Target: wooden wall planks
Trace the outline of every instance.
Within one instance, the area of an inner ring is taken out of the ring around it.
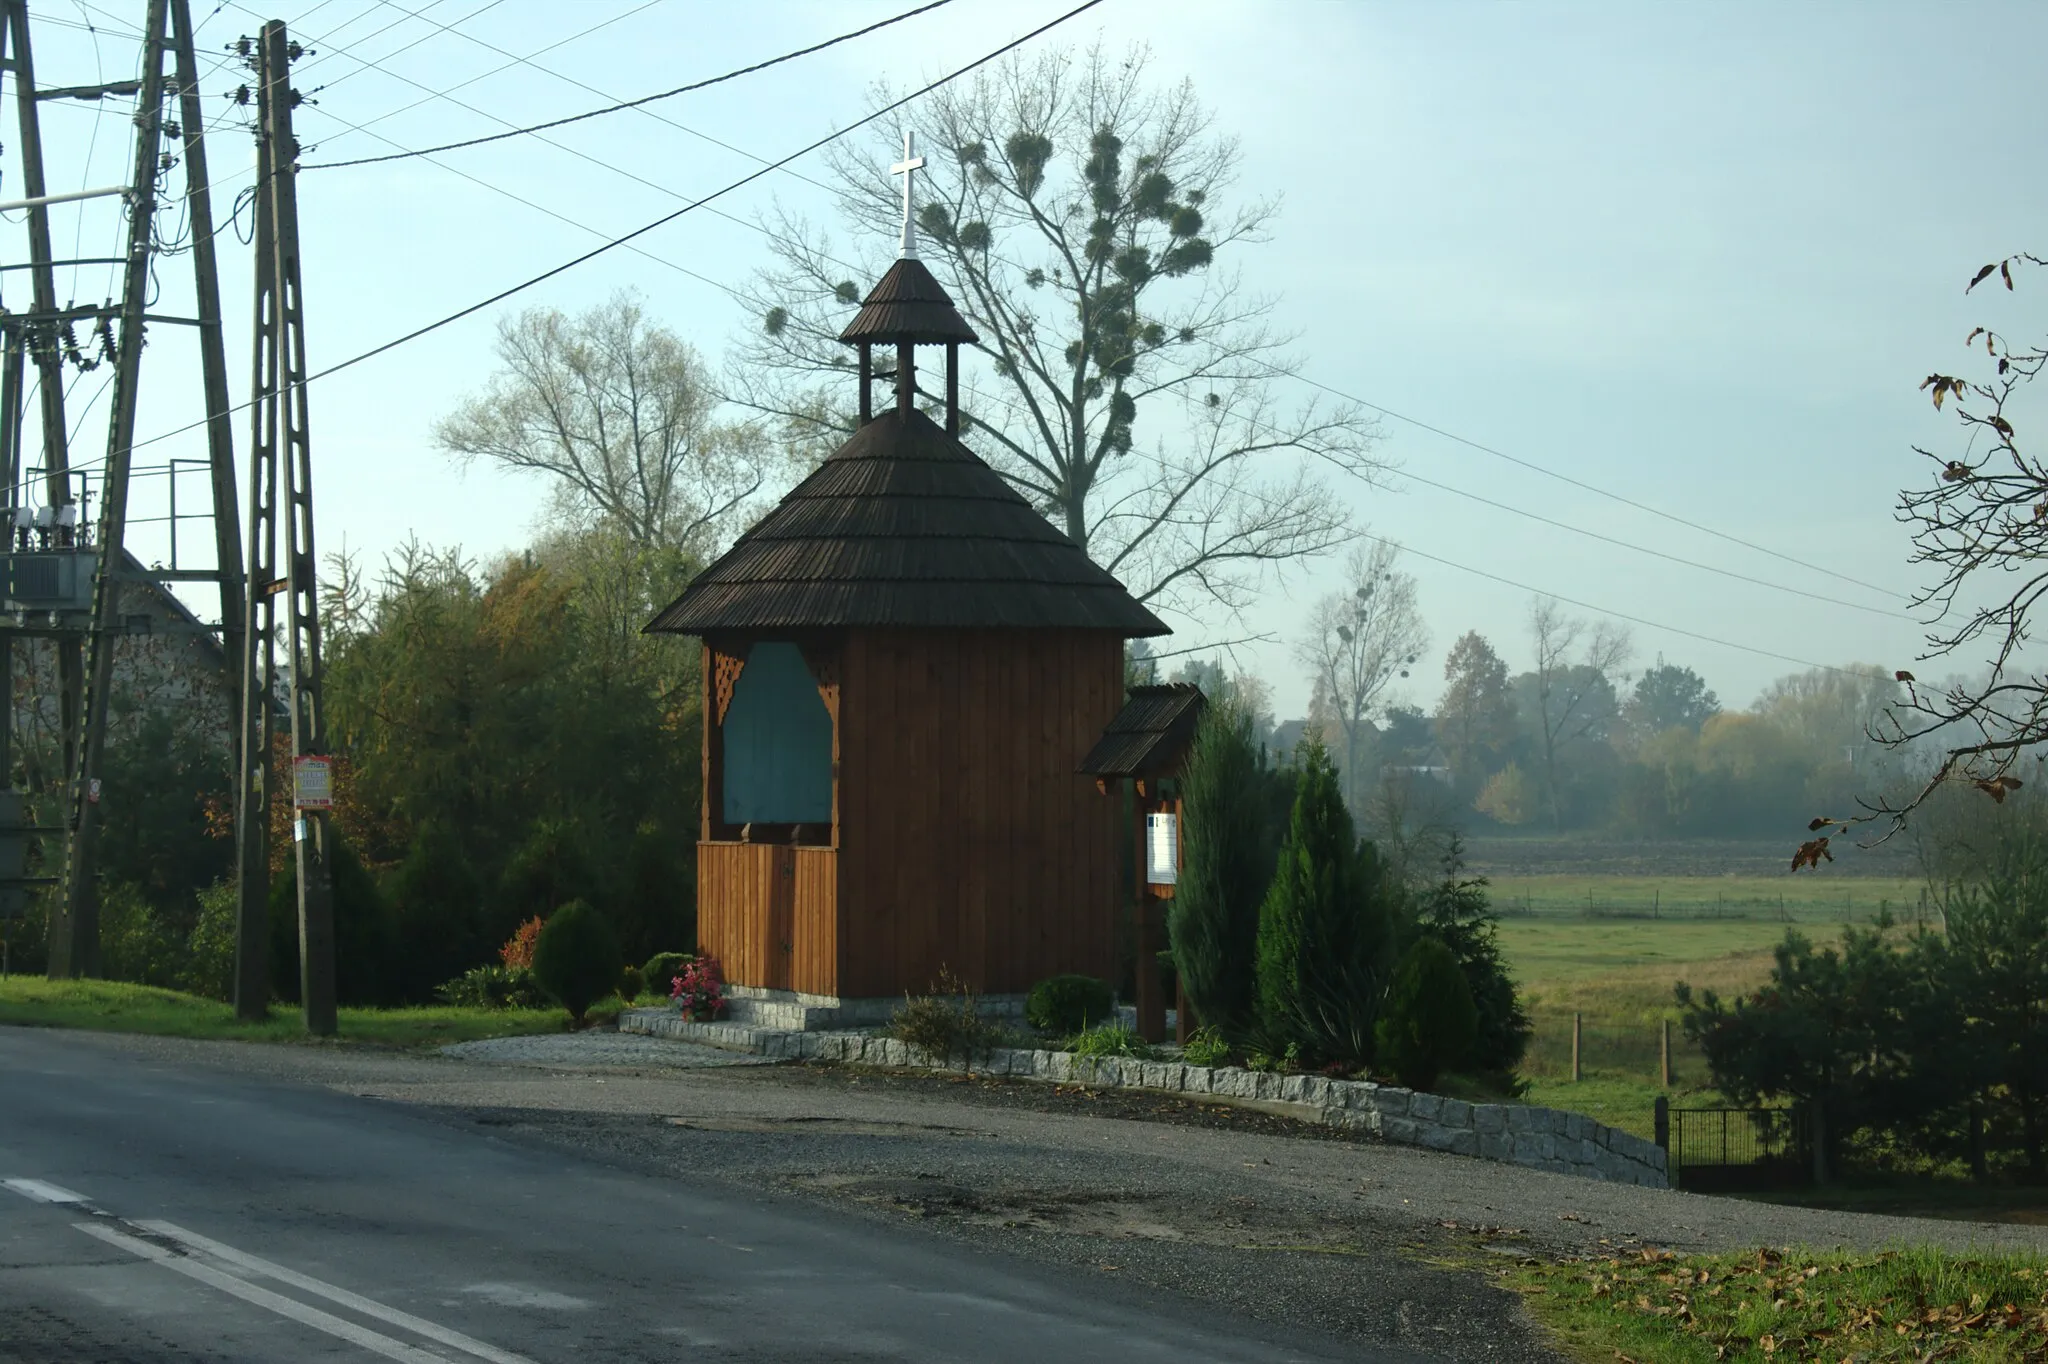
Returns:
[[[1077,631],[862,631],[849,634],[844,685],[839,921],[841,993],[853,998],[925,990],[946,969],[981,990],[1012,994],[1062,970],[1112,976],[1118,828],[1114,804],[1074,769],[1122,703],[1122,644],[1111,634]]]
[[[926,990],[947,970],[983,992],[1016,993],[1059,971],[1114,975],[1116,892],[1122,833],[1117,804],[1075,769],[1123,702],[1123,642],[1103,631],[849,631],[837,662],[837,849],[706,840],[698,845],[699,939],[734,983],[853,998],[887,997]],[[706,802],[719,797],[707,780]]]

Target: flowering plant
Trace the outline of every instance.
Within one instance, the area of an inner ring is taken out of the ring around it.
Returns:
[[[725,1008],[722,979],[716,958],[700,956],[683,968],[682,974],[672,977],[671,997],[685,1018],[695,1021],[709,1021],[715,1019]]]
[[[532,967],[535,948],[542,926],[542,919],[537,916],[521,924],[513,936],[500,949],[501,960],[506,968],[514,970],[526,970]]]

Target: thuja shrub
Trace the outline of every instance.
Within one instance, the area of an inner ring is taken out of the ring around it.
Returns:
[[[676,980],[694,960],[693,954],[678,952],[659,952],[650,957],[641,970],[644,988],[653,993],[666,996],[671,993]]]
[[[1025,1014],[1030,1025],[1044,1032],[1064,1034],[1082,1032],[1113,1014],[1113,997],[1108,981],[1080,974],[1064,974],[1039,982],[1027,995]]]
[[[609,922],[584,901],[572,900],[554,913],[540,930],[533,949],[533,976],[546,991],[580,1023],[592,1004],[612,993],[618,982],[620,948]]]
[[[1464,974],[1453,952],[1438,938],[1425,936],[1417,939],[1398,964],[1377,1027],[1377,1060],[1409,1088],[1428,1090],[1444,1072],[1466,1062],[1479,1036],[1478,1012]]]
[[[640,968],[629,965],[621,970],[618,992],[621,999],[629,1005],[635,1002],[645,987],[644,977]]]

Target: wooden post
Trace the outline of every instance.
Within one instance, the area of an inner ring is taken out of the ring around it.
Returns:
[[[1136,912],[1135,1012],[1137,1033],[1148,1043],[1159,1043],[1165,1041],[1165,1006],[1159,976],[1158,955],[1160,951],[1159,917],[1163,902],[1151,893],[1151,888],[1141,884],[1138,889]]]
[[[1661,1034],[1660,1065],[1662,1087],[1669,1089],[1673,1083],[1671,1045],[1671,1021],[1667,1018],[1662,1021]]]
[[[1186,993],[1184,984],[1176,975],[1176,1012],[1175,1043],[1184,1047],[1198,1026],[1198,1021],[1194,1016],[1194,1011]]]
[[[1582,1014],[1576,1011],[1573,1017],[1571,1051],[1571,1081],[1577,1084],[1582,1078],[1581,1050],[1582,1040]]]

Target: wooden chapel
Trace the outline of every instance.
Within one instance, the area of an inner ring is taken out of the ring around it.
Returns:
[[[903,250],[839,338],[858,354],[860,424],[852,436],[649,623],[646,630],[700,636],[704,666],[703,803],[697,858],[698,941],[744,998],[789,995],[834,1006],[927,992],[945,971],[985,995],[1016,995],[1064,971],[1113,978],[1121,835],[1118,816],[1079,765],[1124,703],[1124,641],[1170,631],[959,439],[959,348],[978,339],[916,253],[908,178],[919,162],[907,154]],[[944,347],[943,424],[918,409],[918,348]],[[872,405],[876,346],[894,350],[894,405],[877,413]]]

